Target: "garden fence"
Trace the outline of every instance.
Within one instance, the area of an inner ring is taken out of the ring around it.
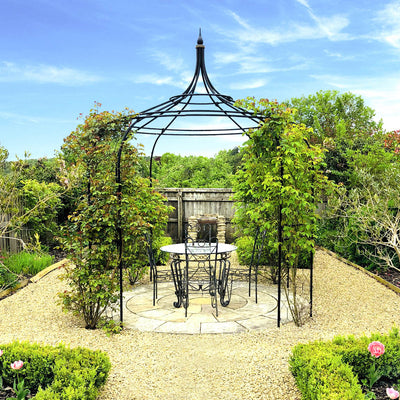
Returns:
[[[226,219],[226,242],[230,243],[234,240],[233,229],[231,221],[234,214],[234,203],[231,198],[233,193],[232,189],[218,188],[166,188],[162,189],[158,189],[167,199],[167,204],[175,208],[169,217],[167,231],[168,235],[176,242],[182,242],[183,238],[184,226],[187,222],[189,217],[210,214],[223,215]]]
[[[17,235],[13,232],[8,232],[3,236],[1,236],[2,228],[7,225],[11,217],[7,214],[0,214],[0,251],[5,251],[13,253],[17,253],[23,249],[23,242],[27,242],[29,238],[29,229],[23,228]]]

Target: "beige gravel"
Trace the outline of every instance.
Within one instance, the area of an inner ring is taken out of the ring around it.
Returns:
[[[337,335],[355,334],[360,335],[375,332],[387,332],[395,324],[400,327],[400,297],[364,273],[341,262],[323,251],[318,251],[315,258],[314,317],[300,328],[291,324],[261,332],[252,332],[234,335],[182,335],[147,333],[127,330],[110,338],[102,331],[89,331],[84,329],[82,322],[69,314],[65,314],[55,302],[57,292],[63,291],[66,285],[57,278],[61,271],[56,270],[35,283],[30,284],[13,295],[0,301],[0,343],[7,343],[15,339],[54,345],[61,342],[74,346],[82,346],[106,351],[111,358],[112,368],[109,379],[98,400],[169,399],[179,400],[196,399],[232,399],[299,400],[300,396],[288,368],[288,360],[291,349],[295,344],[320,339],[330,339]]]

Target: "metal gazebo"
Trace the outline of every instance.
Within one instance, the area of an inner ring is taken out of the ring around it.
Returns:
[[[163,136],[209,137],[214,136],[243,135],[250,130],[258,127],[265,117],[254,113],[235,105],[232,97],[220,93],[212,84],[206,70],[205,61],[205,48],[200,30],[196,48],[196,65],[194,75],[187,89],[181,94],[173,96],[167,101],[143,111],[133,118],[129,127],[122,138],[118,154],[116,169],[116,181],[119,187],[118,191],[121,193],[122,183],[120,167],[124,144],[127,140],[132,130],[137,134],[155,136],[150,157],[150,180],[152,176],[154,152],[159,139]],[[120,322],[123,323],[123,291],[122,282],[123,278],[122,247],[122,229],[117,226],[118,234],[117,240],[120,254]],[[277,323],[279,328],[281,319],[280,311],[281,305],[281,274],[282,258],[281,244],[278,253],[278,268],[279,272],[278,293],[278,312]],[[280,215],[278,226],[278,242],[282,243],[282,220]],[[187,124],[188,118],[197,121],[195,126]],[[221,126],[221,121],[225,122]]]

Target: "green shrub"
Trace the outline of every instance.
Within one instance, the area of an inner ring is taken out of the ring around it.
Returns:
[[[367,373],[373,361],[382,373],[382,377],[392,381],[400,379],[400,367],[398,362],[400,355],[400,336],[397,329],[393,329],[388,335],[373,334],[369,337],[364,336],[357,339],[352,336],[346,337],[338,337],[328,343],[319,341],[308,344],[300,344],[294,347],[290,361],[290,367],[302,395],[302,400],[315,400],[319,399],[330,400],[353,400],[364,399],[360,382],[367,378]],[[382,342],[385,346],[385,354],[374,360],[368,350],[368,344],[375,340]]]
[[[35,399],[40,400],[95,400],[98,394],[98,390],[106,381],[111,365],[108,357],[105,353],[82,348],[70,349],[62,344],[56,347],[33,344],[26,342],[13,342],[13,343],[0,346],[3,353],[0,359],[0,374],[3,378],[3,386],[12,386],[16,375],[10,367],[11,363],[17,360],[22,360],[25,364],[19,372],[20,379],[24,379],[25,385],[33,393],[37,392]]]
[[[153,248],[155,259],[156,264],[159,265],[164,265],[168,262],[169,258],[169,254],[160,250],[161,247],[164,246],[169,245],[173,243],[172,238],[168,236],[161,236],[157,238],[156,239],[153,244]]]
[[[10,288],[14,287],[18,282],[18,277],[17,275],[13,273],[1,263],[0,264],[0,291]]]

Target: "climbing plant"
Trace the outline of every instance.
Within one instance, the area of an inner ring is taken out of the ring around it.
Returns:
[[[65,163],[66,179],[70,185],[78,187],[81,194],[75,209],[63,231],[61,238],[62,247],[75,266],[67,270],[66,277],[70,285],[70,290],[60,295],[65,307],[83,316],[87,327],[92,329],[96,327],[105,310],[117,302],[118,296],[118,270],[120,258],[123,266],[141,272],[146,264],[144,259],[146,255],[144,237],[150,229],[155,237],[160,236],[167,221],[169,208],[164,205],[163,197],[151,188],[148,179],[141,178],[138,172],[140,151],[129,142],[125,142],[121,165],[123,184],[122,188],[117,185],[115,174],[116,160],[122,137],[128,126],[132,112],[126,109],[122,112],[100,112],[98,102],[85,119],[66,139],[62,150]],[[122,251],[120,256],[116,243],[118,226],[122,231]]]
[[[298,294],[298,268],[309,268],[310,256],[314,251],[315,224],[318,217],[316,211],[318,203],[331,185],[321,170],[324,157],[323,151],[320,147],[310,144],[308,139],[313,131],[304,125],[294,123],[295,110],[277,102],[265,99],[257,100],[248,98],[237,102],[238,105],[254,112],[261,113],[265,118],[258,128],[249,132],[249,139],[243,146],[243,164],[236,174],[234,189],[235,208],[236,212],[234,220],[241,234],[254,236],[256,229],[266,230],[267,245],[268,251],[277,259],[280,245],[281,247],[283,273],[287,298],[294,321],[298,324],[302,323],[304,303]],[[278,227],[280,223],[282,227],[282,237],[278,238]]]

